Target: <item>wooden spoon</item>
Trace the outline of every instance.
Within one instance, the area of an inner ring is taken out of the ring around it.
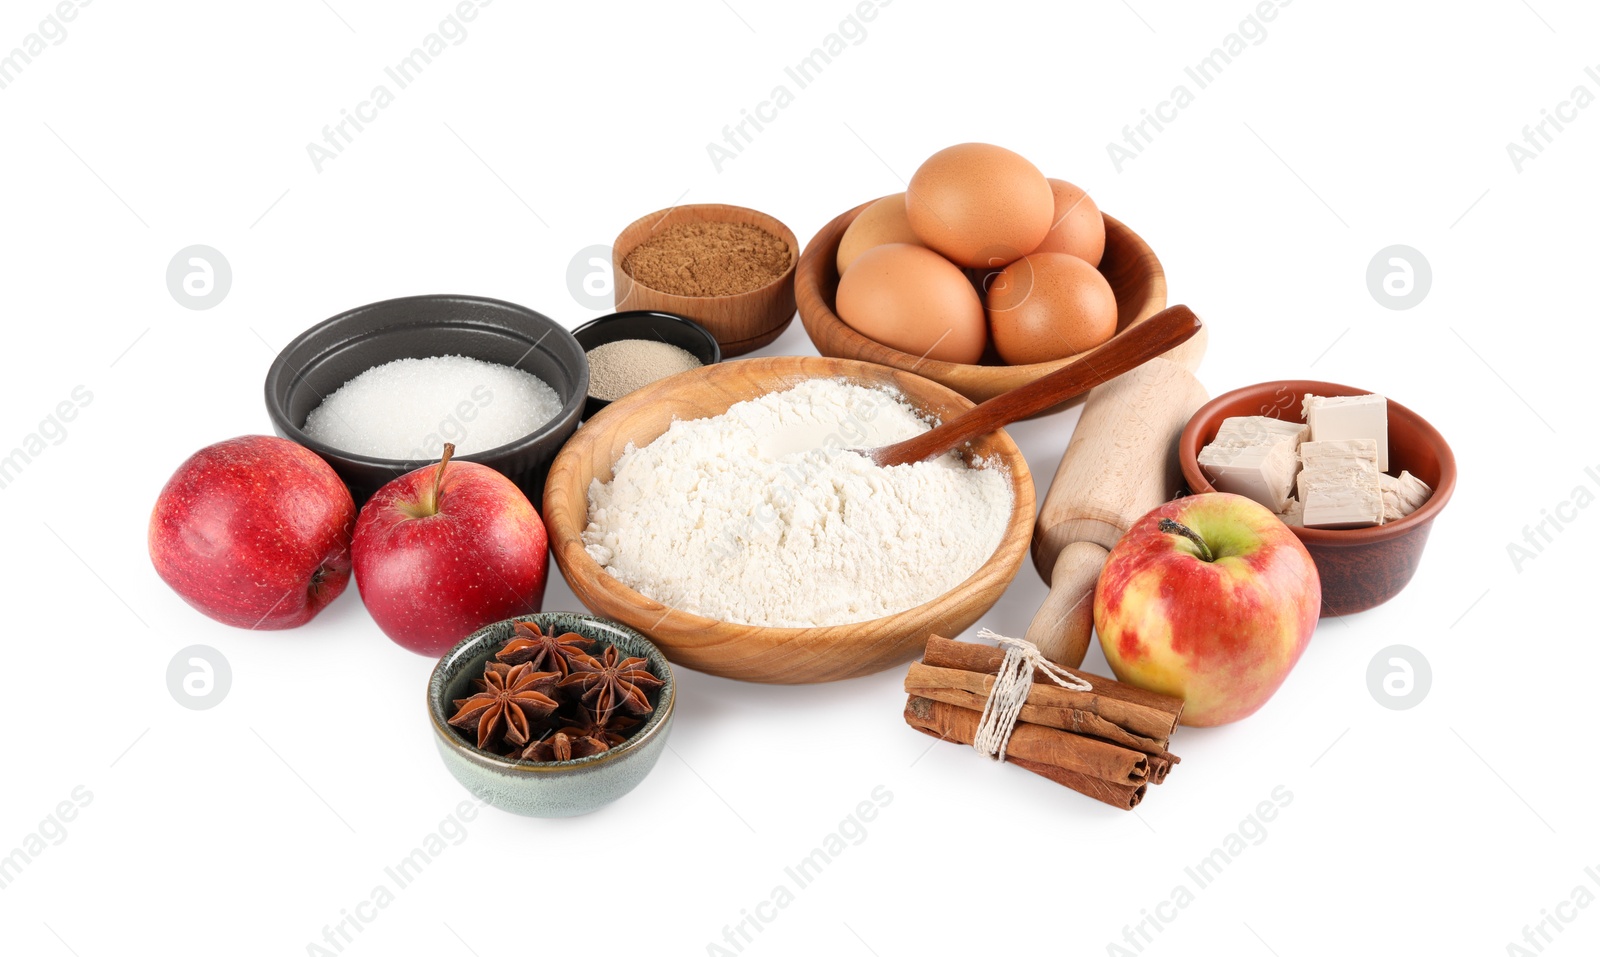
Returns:
[[[1185,305],[1173,305],[1085,353],[1071,364],[1032,382],[992,398],[922,434],[898,443],[873,449],[855,450],[882,467],[919,462],[943,453],[983,435],[1040,412],[1114,378],[1170,350],[1194,336],[1202,327],[1200,319]]]

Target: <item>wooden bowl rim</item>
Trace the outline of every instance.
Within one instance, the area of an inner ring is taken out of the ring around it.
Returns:
[[[841,332],[849,347],[858,354],[882,350],[887,360],[875,363],[910,371],[927,368],[924,377],[938,379],[962,375],[976,375],[1029,381],[1058,370],[1078,360],[1083,353],[1051,361],[1018,365],[992,365],[957,363],[914,356],[869,338],[844,322],[827,303],[822,291],[823,266],[815,266],[802,272],[797,268],[820,262],[825,258],[832,265],[837,256],[837,242],[830,251],[816,248],[817,238],[838,226],[841,240],[844,231],[866,207],[895,194],[887,194],[843,212],[821,228],[797,261],[796,284],[805,284],[817,301],[816,320]],[[1166,305],[1167,295],[1164,269],[1154,251],[1142,237],[1121,221],[1102,211],[1108,234],[1116,231],[1130,241],[1138,253],[1147,254],[1152,267],[1151,290],[1134,315],[1157,312]],[[802,310],[801,318],[810,336],[809,316]],[[1124,301],[1118,298],[1119,311]]]
[[[934,614],[960,604],[966,593],[990,566],[1009,564],[1019,570],[1030,546],[1034,521],[1035,492],[1025,456],[1004,429],[985,436],[979,441],[997,446],[981,454],[987,457],[999,454],[1013,494],[1012,514],[998,545],[979,568],[950,590],[917,606],[878,618],[842,624],[799,627],[764,626],[713,619],[678,609],[640,593],[611,576],[588,555],[580,535],[588,517],[587,489],[581,490],[583,526],[569,520],[567,507],[556,499],[570,496],[571,470],[563,468],[563,459],[588,452],[612,419],[624,417],[632,405],[648,404],[674,389],[684,388],[703,378],[705,385],[734,375],[743,362],[766,364],[765,373],[783,381],[774,383],[770,392],[816,378],[840,378],[869,387],[895,384],[848,376],[853,371],[883,370],[891,380],[906,377],[964,410],[976,404],[953,389],[914,373],[860,360],[815,356],[778,356],[729,361],[683,372],[636,391],[612,403],[580,428],[555,457],[545,491],[544,508],[552,553],[569,581],[576,575],[634,609],[654,611],[654,606],[688,627],[704,631],[726,628],[757,632],[772,645],[808,638],[860,639],[903,618]],[[623,620],[671,653],[674,640]],[[869,648],[895,639],[887,634],[876,642],[854,647]],[[830,371],[809,374],[808,369],[819,367]],[[916,406],[914,398],[901,389],[902,396]],[[615,462],[604,466],[609,473]],[[640,437],[630,437],[636,446]]]
[[[624,248],[621,241],[629,232],[653,219],[665,219],[677,210],[695,210],[716,213],[719,217],[715,221],[756,227],[770,232],[770,226],[776,226],[781,232],[778,237],[786,242],[792,254],[788,268],[776,278],[760,286],[724,296],[685,296],[661,290],[627,274],[629,281],[653,293],[684,303],[732,302],[770,290],[795,276],[802,252],[796,236],[788,226],[770,214],[752,208],[720,203],[677,204],[640,217],[622,229],[613,244],[613,253],[616,270],[623,271],[623,262],[631,252],[646,241],[642,239]],[[752,214],[768,222],[749,222],[741,215],[728,215],[724,214]]]
[[[1440,464],[1439,481],[1427,501],[1407,516],[1375,526],[1347,529],[1324,529],[1288,526],[1305,542],[1322,546],[1361,546],[1399,538],[1430,524],[1451,498],[1457,481],[1457,465],[1451,448],[1438,430],[1412,409],[1385,396],[1389,420],[1401,419],[1417,431],[1434,452]],[[1193,493],[1207,493],[1216,491],[1197,462],[1203,423],[1217,416],[1223,406],[1239,399],[1277,394],[1279,389],[1294,385],[1293,394],[1359,395],[1376,394],[1371,391],[1325,381],[1296,379],[1271,381],[1243,387],[1221,394],[1200,407],[1185,426],[1179,438],[1180,464]]]

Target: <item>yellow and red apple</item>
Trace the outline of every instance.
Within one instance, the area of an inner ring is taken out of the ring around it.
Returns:
[[[1302,654],[1318,622],[1321,596],[1319,573],[1303,544],[1275,514],[1251,499],[1229,493],[1207,493],[1166,502],[1137,521],[1112,549],[1095,591],[1094,620],[1104,654],[1119,681],[1184,699],[1183,725],[1212,726],[1234,722],[1255,712],[1277,691]]]

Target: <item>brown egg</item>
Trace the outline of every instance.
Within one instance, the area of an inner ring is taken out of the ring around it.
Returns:
[[[1093,266],[1099,266],[1105,246],[1105,230],[1104,219],[1093,199],[1081,188],[1062,180],[1052,178],[1047,180],[1053,191],[1054,213],[1051,229],[1034,252],[1058,252],[1077,256]]]
[[[1062,253],[1034,253],[1008,266],[991,284],[987,298],[988,318],[997,353],[1006,364],[1017,365],[1049,361],[1069,357],[1107,341],[1116,331],[1118,312],[1115,296],[1109,284],[1097,269],[1078,257]]]
[[[890,243],[906,243],[923,246],[907,220],[904,192],[883,197],[863,210],[842,235],[836,259],[838,273],[842,276],[849,265],[863,252],[870,248]]]
[[[950,147],[934,154],[918,168],[909,185],[906,200],[908,221],[922,243],[959,265],[968,267],[1003,266],[1034,250],[1047,234],[1053,221],[1054,200],[1049,182],[1028,160],[1013,152],[990,144],[970,143]]]
[[[983,305],[964,271],[925,247],[896,242],[872,248],[859,255],[841,279],[836,295],[837,313],[844,322],[868,338],[905,353],[956,363],[976,363],[984,351],[986,335]]]

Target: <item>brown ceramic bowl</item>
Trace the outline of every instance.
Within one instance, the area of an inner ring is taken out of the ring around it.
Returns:
[[[1405,518],[1378,526],[1352,529],[1291,528],[1312,556],[1322,581],[1322,616],[1341,616],[1366,610],[1390,600],[1409,583],[1419,564],[1432,524],[1452,496],[1458,474],[1453,453],[1441,434],[1410,408],[1388,400],[1389,464],[1392,475],[1406,469],[1435,489],[1428,501]],[[1224,417],[1262,415],[1302,423],[1301,398],[1307,393],[1325,396],[1360,396],[1371,391],[1325,382],[1302,380],[1285,380],[1258,384],[1223,394],[1200,408],[1181,433],[1178,456],[1189,490],[1198,493],[1215,491],[1196,461],[1200,449],[1214,439]]]
[[[834,309],[838,284],[837,251],[844,232],[870,202],[839,215],[821,229],[803,251],[796,274],[795,294],[803,326],[820,353],[825,356],[868,361],[915,373],[938,382],[978,403],[1026,384],[1077,361],[1078,355],[1048,362],[1020,365],[950,363],[905,353],[864,336],[839,318]],[[1134,232],[1115,218],[1105,215],[1106,247],[1099,269],[1111,285],[1118,304],[1118,334],[1167,306],[1167,288],[1162,267],[1153,250]],[[1204,350],[1203,340],[1188,347]]]
[[[732,357],[752,351],[777,339],[795,315],[795,266],[801,249],[793,232],[780,221],[762,212],[737,206],[717,204],[691,204],[654,212],[635,221],[622,231],[613,244],[613,268],[616,312],[644,310],[674,313],[695,320],[714,335],[724,357]],[[781,276],[760,287],[739,294],[716,297],[688,297],[671,294],[635,281],[623,268],[624,261],[635,248],[663,230],[680,223],[711,223],[753,225],[787,242],[792,255],[789,269]]]
[[[776,357],[727,362],[680,373],[622,397],[585,422],[558,455],[546,485],[543,512],[554,558],[577,598],[593,612],[646,633],[674,663],[724,677],[767,683],[813,683],[866,675],[910,661],[923,649],[930,634],[958,635],[990,609],[1016,575],[1028,551],[1035,511],[1034,489],[1025,458],[1005,431],[995,431],[972,442],[963,455],[995,463],[1006,471],[1013,494],[1013,514],[998,546],[987,562],[954,589],[923,604],[889,616],[852,624],[803,628],[758,626],[720,621],[681,611],[649,598],[612,577],[587,552],[581,535],[588,522],[588,490],[592,480],[611,481],[614,465],[629,445],[643,447],[663,434],[675,420],[691,420],[722,414],[733,404],[817,378],[838,378],[865,386],[894,388],[918,411],[945,419],[972,407],[968,399],[927,379],[879,365],[818,357]]]

